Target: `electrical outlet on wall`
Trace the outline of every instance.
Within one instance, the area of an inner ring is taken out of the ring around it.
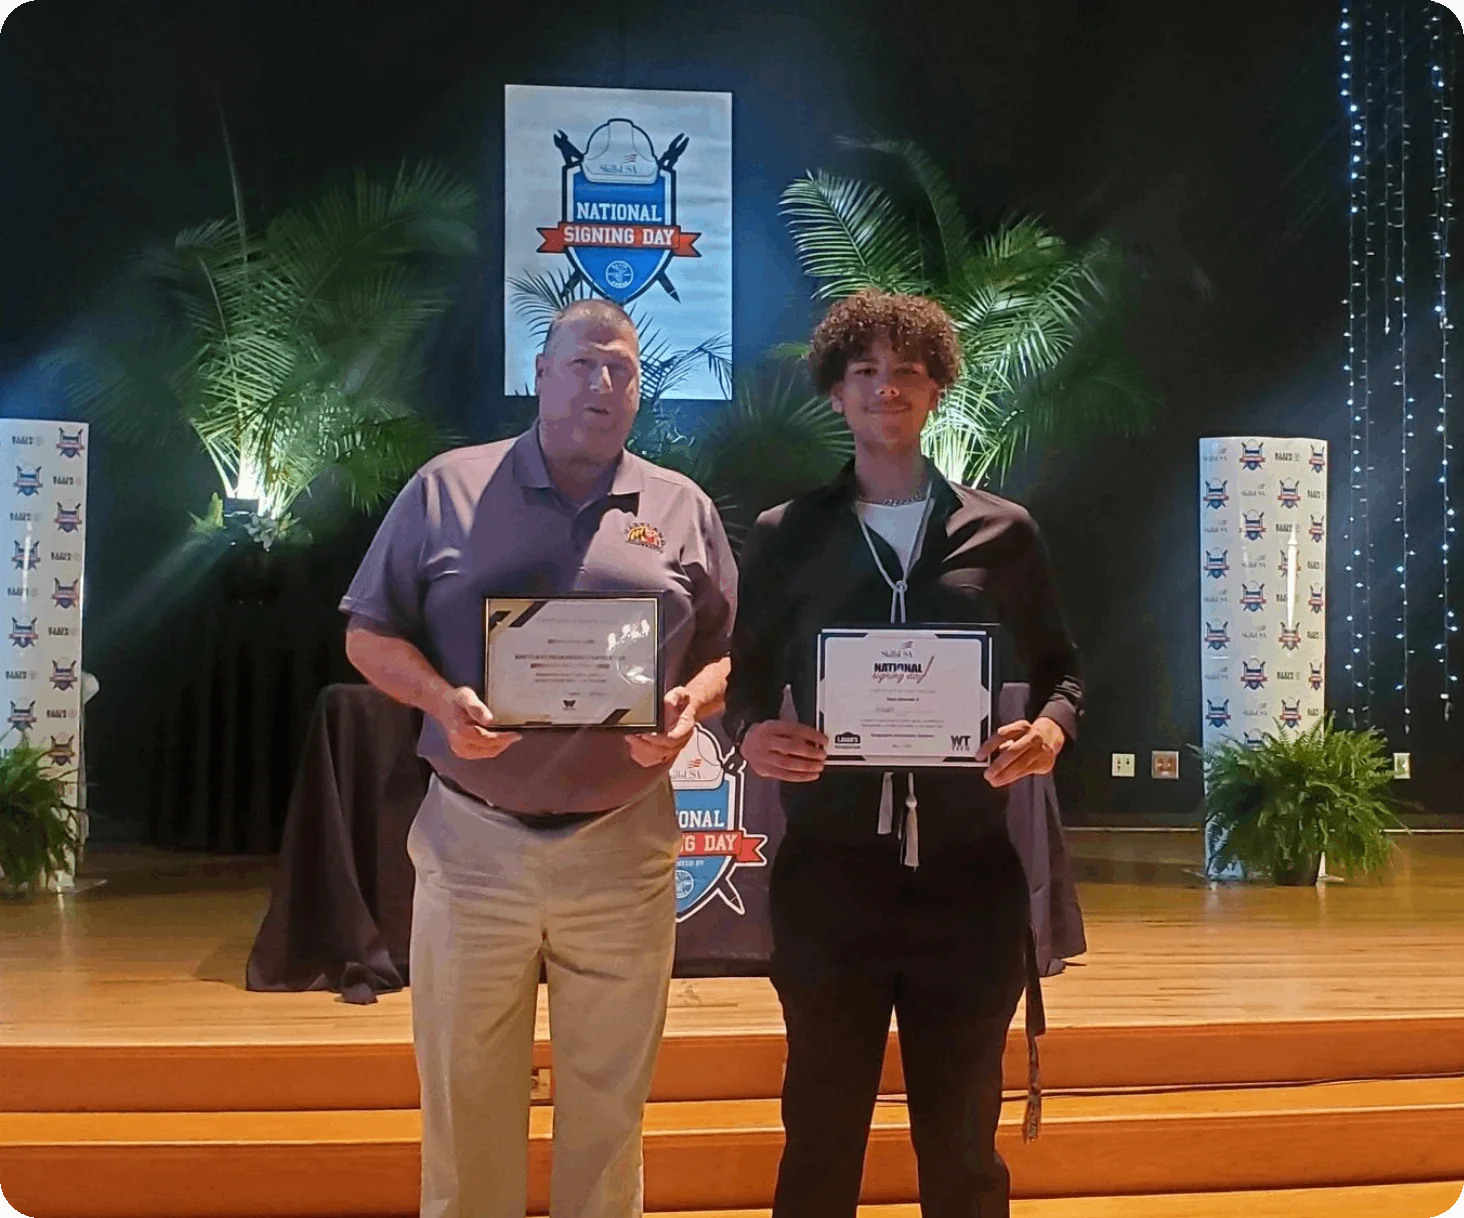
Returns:
[[[1123,778],[1134,778],[1136,773],[1136,759],[1134,753],[1113,753],[1112,758],[1112,776]]]
[[[1177,780],[1179,776],[1179,751],[1165,750],[1154,750],[1151,756],[1151,777],[1155,779]]]
[[[1393,753],[1393,778],[1398,779],[1411,779],[1411,753]]]

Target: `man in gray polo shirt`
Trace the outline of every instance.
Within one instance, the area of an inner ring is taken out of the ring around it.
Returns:
[[[422,1095],[422,1218],[522,1218],[526,1207],[531,1054],[540,963],[547,970],[554,1049],[554,1140],[550,1203],[555,1218],[631,1218],[641,1213],[641,1123],[665,1016],[674,941],[674,865],[681,839],[667,771],[699,719],[721,709],[737,573],[713,503],[693,482],[624,451],[639,401],[639,351],[633,323],[616,305],[582,300],[559,314],[536,361],[537,425],[515,440],[456,450],[432,460],[414,476],[394,502],[345,597],[348,657],[375,687],[425,713],[419,750],[436,772],[408,840],[417,875],[410,959],[414,1035]],[[482,699],[484,595],[552,595],[574,591],[660,592],[669,691],[662,732],[637,736],[589,731],[500,732]]]

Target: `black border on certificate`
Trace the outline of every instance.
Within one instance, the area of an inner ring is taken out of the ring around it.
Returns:
[[[867,637],[871,635],[932,636],[939,638],[976,637],[986,640],[981,674],[989,695],[986,719],[976,726],[980,737],[977,745],[992,734],[997,717],[996,650],[999,626],[987,623],[896,623],[887,625],[832,626],[819,630],[815,682],[815,717],[817,730],[824,733],[825,715],[823,707],[827,641],[832,638]],[[961,754],[935,756],[901,757],[846,754],[835,757],[831,752],[825,759],[826,767],[855,767],[900,769],[943,768],[984,769],[990,764]]]
[[[499,728],[506,731],[591,731],[633,733],[662,731],[665,693],[665,646],[661,597],[657,592],[608,592],[576,591],[542,596],[491,594],[483,597],[483,700],[495,716]],[[655,665],[652,721],[646,722],[617,716],[595,723],[499,719],[492,700],[491,638],[496,628],[501,628],[502,614],[511,613],[506,604],[526,608],[509,625],[521,625],[550,604],[575,601],[623,602],[649,608],[653,625]]]

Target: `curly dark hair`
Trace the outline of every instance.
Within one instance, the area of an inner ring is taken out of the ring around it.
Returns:
[[[957,379],[961,369],[961,351],[952,320],[939,303],[925,297],[865,289],[834,304],[814,332],[808,359],[817,390],[825,395],[842,378],[849,363],[865,354],[879,337],[886,336],[892,347],[903,356],[920,360],[940,387],[947,390]]]

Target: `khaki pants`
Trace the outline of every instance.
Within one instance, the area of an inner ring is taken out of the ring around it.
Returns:
[[[408,848],[416,870],[410,962],[412,1012],[423,1118],[421,1218],[524,1218],[527,1201],[528,1123],[536,997],[541,959],[547,971],[553,1059],[554,1110],[551,1212],[555,1218],[638,1218],[642,1211],[642,1120],[665,1018],[675,934],[674,865],[680,841],[672,789],[664,783],[637,804],[567,829],[533,829],[433,781],[409,835]]]

